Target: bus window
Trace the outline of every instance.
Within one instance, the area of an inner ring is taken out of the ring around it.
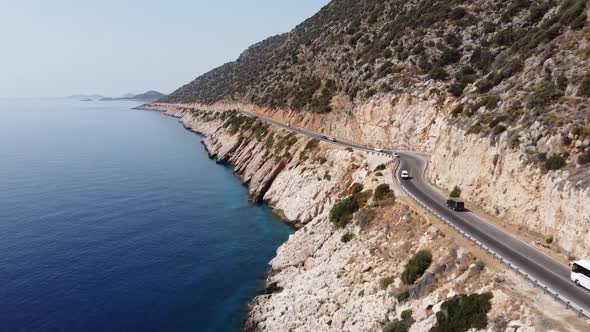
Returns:
[[[585,275],[585,276],[590,278],[590,270],[587,269],[575,263],[573,264],[572,265],[572,272],[575,273],[579,273]]]

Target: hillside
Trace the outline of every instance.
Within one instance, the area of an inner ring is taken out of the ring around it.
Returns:
[[[288,109],[301,112],[328,113],[336,109],[352,112],[356,106],[378,95],[428,92],[458,103],[451,116],[458,118],[457,124],[473,133],[494,137],[508,129],[514,149],[522,145],[543,162],[546,156],[536,156],[533,139],[521,131],[539,120],[547,137],[557,133],[563,136],[565,144],[589,145],[590,129],[588,125],[590,88],[590,32],[586,23],[587,2],[582,0],[552,1],[527,0],[467,1],[444,1],[422,0],[413,1],[379,0],[367,1],[335,0],[289,33],[270,38],[249,48],[234,62],[228,63],[207,73],[161,100],[165,102],[197,103],[238,102],[271,108]],[[577,155],[572,162],[590,163],[590,153],[576,150]],[[561,156],[546,165],[550,168],[559,168],[567,155]]]
[[[548,248],[563,258],[586,257],[590,250],[590,158],[590,26],[587,22],[588,3],[582,0],[440,1],[424,0],[402,1],[369,0],[365,1],[335,0],[289,33],[270,38],[249,48],[235,61],[212,70],[148,107],[155,109],[181,109],[185,111],[243,109],[262,116],[365,145],[423,152],[431,156],[427,178],[443,192],[459,185],[470,207],[476,207],[538,247]]]

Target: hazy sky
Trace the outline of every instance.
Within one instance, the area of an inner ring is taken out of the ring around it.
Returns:
[[[120,95],[128,92],[137,93],[152,89],[168,93],[214,67],[236,59],[242,51],[250,45],[272,35],[289,31],[296,25],[318,11],[329,0],[183,0],[105,0],[101,1],[79,0],[32,0],[26,1],[0,0],[0,97],[63,96],[79,93],[98,93],[106,95]]]

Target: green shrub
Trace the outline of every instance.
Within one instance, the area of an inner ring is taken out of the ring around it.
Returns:
[[[358,183],[353,183],[351,186],[351,193],[354,194],[359,193],[363,191],[364,187],[362,184]]]
[[[352,218],[353,214],[366,205],[366,203],[372,194],[372,191],[364,191],[362,192],[356,193],[348,197],[337,202],[332,208],[330,212],[329,217],[330,221],[340,228],[345,226],[349,223]]]
[[[476,83],[477,91],[480,93],[484,93],[489,91],[493,88],[501,83],[503,79],[503,77],[499,74],[495,72],[492,72],[482,79]]]
[[[550,237],[547,237],[545,241],[546,241],[547,244],[551,244],[554,240],[553,236],[548,236]]]
[[[307,151],[311,151],[316,149],[319,145],[319,140],[317,139],[312,139],[306,143],[304,150]]]
[[[396,299],[397,299],[399,303],[402,303],[408,300],[410,296],[410,294],[409,290],[406,289],[400,292],[396,295]]]
[[[453,198],[459,198],[461,196],[462,192],[461,188],[457,186],[454,186],[453,190],[450,193],[450,197]]]
[[[444,81],[448,78],[448,74],[443,68],[436,66],[435,66],[428,72],[428,76],[432,79],[440,81]]]
[[[346,243],[350,242],[354,237],[354,234],[350,233],[351,232],[347,232],[341,236],[341,242]]]
[[[386,166],[383,164],[381,164],[377,166],[374,170],[375,171],[381,171],[386,169]]]
[[[386,277],[381,279],[379,283],[381,289],[385,289],[395,281],[395,277],[391,276],[390,277]]]
[[[490,128],[493,128],[500,123],[507,120],[507,116],[505,115],[500,115],[494,119],[488,124]]]
[[[461,7],[457,7],[453,9],[450,14],[450,18],[453,20],[459,20],[463,18],[467,15],[467,10]]]
[[[383,332],[407,332],[415,321],[412,316],[412,309],[407,309],[409,310],[404,310],[401,314],[401,319],[396,319],[388,324],[384,327]]]
[[[440,66],[444,66],[458,62],[461,58],[461,54],[457,49],[451,48],[445,48],[442,53],[440,59],[439,57],[438,63]]]
[[[383,173],[379,171],[375,173],[375,176],[379,176],[377,177],[383,176]]]
[[[494,127],[493,132],[494,135],[498,135],[505,131],[507,129],[506,127],[502,125],[497,125],[499,126]]]
[[[487,314],[491,308],[492,293],[488,292],[483,294],[460,295],[444,302],[441,307],[441,311],[436,314],[437,322],[435,326],[430,330],[433,332],[465,332],[471,329],[484,329],[488,326]]]
[[[566,165],[566,161],[564,157],[560,155],[555,154],[548,157],[545,161],[545,167],[549,170],[557,170],[565,166]]]
[[[430,251],[426,250],[422,250],[415,254],[406,265],[401,277],[402,281],[406,284],[413,284],[417,279],[421,277],[424,273],[430,266],[432,262],[432,255]]]
[[[392,193],[390,188],[389,185],[384,183],[377,186],[374,193],[374,199],[378,201],[382,200],[389,197]]]
[[[476,49],[475,49],[471,57],[471,63],[474,67],[483,71],[487,71],[490,67],[492,64],[494,60],[494,56],[486,49],[482,48],[478,48]]]
[[[472,126],[466,131],[466,135],[471,134],[479,134],[482,130],[483,129],[481,125],[478,123],[477,123]]]
[[[448,92],[455,97],[460,97],[463,93],[464,90],[467,84],[459,82],[455,82],[451,84],[448,89]],[[457,115],[453,114],[454,117],[457,117],[455,116]]]

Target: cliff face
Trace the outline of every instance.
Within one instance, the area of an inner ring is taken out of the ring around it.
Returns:
[[[211,71],[179,89],[153,106],[217,110],[242,109],[299,126],[368,145],[425,152],[433,155],[427,176],[444,190],[457,185],[463,188],[466,200],[507,223],[552,244],[562,255],[587,256],[590,248],[588,225],[590,218],[590,28],[587,23],[587,0],[499,0],[491,1],[373,0],[369,1],[335,0],[287,34],[270,38],[249,48],[235,61]]]
[[[348,140],[373,146],[425,152],[432,156],[427,172],[428,179],[443,189],[449,190],[456,185],[460,186],[468,203],[479,206],[492,215],[545,243],[546,238],[553,238],[552,246],[563,255],[586,256],[590,250],[589,224],[590,218],[590,191],[589,187],[590,171],[584,168],[546,172],[530,161],[530,155],[510,147],[511,136],[506,132],[493,137],[471,134],[448,120],[448,115],[454,106],[453,102],[436,95],[424,94],[381,97],[358,106],[355,112],[335,111],[326,115],[266,109],[252,105],[238,104],[216,104],[212,105],[188,104],[175,107],[181,108],[218,110],[241,109],[250,111],[260,115]],[[551,150],[553,141],[538,141],[538,147]],[[162,104],[153,107],[174,107]]]
[[[381,331],[384,327],[402,324],[412,331],[425,331],[439,324],[459,294],[477,296],[486,315],[478,318],[479,326],[491,330],[571,330],[579,328],[567,310],[554,303],[547,297],[530,291],[530,287],[509,272],[502,272],[495,264],[473,252],[469,244],[435,221],[421,215],[390,193],[379,199],[373,194],[379,184],[393,186],[391,160],[382,156],[352,151],[296,135],[234,112],[198,111],[171,105],[163,105],[168,115],[179,117],[184,127],[203,135],[203,144],[211,156],[220,162],[232,165],[236,174],[248,185],[250,200],[266,202],[289,222],[301,228],[278,250],[270,266],[265,294],[258,296],[251,304],[246,326],[247,330],[282,331],[286,330],[309,331]],[[331,211],[335,203],[352,194],[352,183],[361,184],[366,204],[344,227],[337,227],[331,221]],[[419,250],[429,251],[433,260],[424,273],[411,282],[403,281],[406,265]],[[387,166],[379,173],[374,170],[382,164]]]

